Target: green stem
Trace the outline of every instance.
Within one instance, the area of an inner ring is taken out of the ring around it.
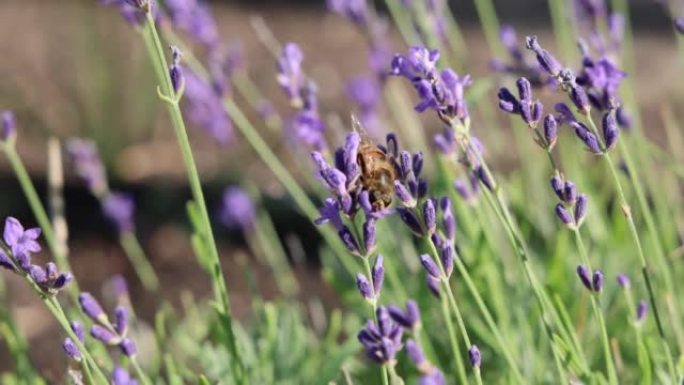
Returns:
[[[448,299],[443,293],[440,297],[440,301],[442,305],[442,311],[446,324],[448,333],[457,374],[458,375],[460,384],[468,384],[462,357],[461,356],[461,351],[458,347],[458,343],[454,325],[450,316]]]
[[[135,371],[138,378],[142,384],[143,385],[152,385],[152,383],[149,378],[142,369],[138,361],[138,360],[133,357],[130,361]]]
[[[459,328],[464,340],[466,350],[472,347],[472,343],[464,323],[462,315],[454,296],[453,293],[450,282],[438,251],[431,237],[429,243],[431,252],[439,267],[442,276],[441,280],[448,299],[449,303],[454,314]],[[473,368],[478,385],[482,385],[480,373],[474,365]],[[454,256],[455,260],[457,257],[455,254]]]
[[[628,318],[629,322],[633,327],[637,344],[637,355],[642,375],[642,384],[651,384],[651,373],[650,360],[645,343],[644,343],[640,323],[634,319],[637,313],[635,303],[632,296],[630,287],[628,285],[624,290],[629,313]]]
[[[599,323],[601,334],[602,343],[604,351],[604,358],[606,362],[606,368],[608,375],[610,384],[618,384],[618,379],[610,346],[609,339],[605,322],[597,296],[592,293],[591,297],[591,301],[593,312]],[[592,270],[587,251],[578,227],[574,227],[573,231],[582,262],[586,266],[589,271],[589,276],[592,277]]]
[[[226,338],[231,355],[232,374],[238,384],[246,383],[244,366],[241,355],[238,351],[237,344],[233,329],[230,303],[226,284],[221,269],[218,251],[212,230],[210,220],[203,193],[201,183],[181,111],[177,100],[167,100],[167,105],[177,139],[184,161],[193,198],[199,210],[203,227],[201,234],[211,255],[213,271],[211,275],[215,285],[215,295],[220,311],[225,318],[222,322],[222,326],[227,334]],[[158,60],[162,68],[168,68],[164,51],[152,14],[148,12],[146,16],[148,30],[151,35],[152,46],[147,47],[152,61]],[[169,75],[158,73],[160,85],[165,95],[170,97],[175,95]]]
[[[498,40],[499,28],[499,23],[495,8],[492,0],[474,0],[475,7],[482,25],[486,40],[491,52],[497,57],[502,57],[502,47]]]
[[[120,234],[119,241],[123,249],[145,289],[151,292],[156,292],[159,288],[159,280],[155,271],[140,244],[138,239],[132,231],[125,231]]]

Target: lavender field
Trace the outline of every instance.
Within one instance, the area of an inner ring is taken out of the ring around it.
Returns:
[[[137,0],[5,1],[0,8],[0,162],[0,384],[95,384],[99,385],[399,384],[684,384],[684,185],[684,90],[684,1],[560,0],[507,2],[490,0],[331,0],[316,2],[229,2],[197,0]]]

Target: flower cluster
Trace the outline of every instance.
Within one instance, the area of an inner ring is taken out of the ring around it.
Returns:
[[[520,77],[516,83],[518,90],[519,99],[515,97],[511,91],[505,87],[500,88],[498,95],[500,109],[508,113],[520,115],[524,122],[532,129],[536,128],[538,124],[541,120],[543,115],[543,106],[539,99],[532,100],[532,87],[530,81],[524,77]]]
[[[9,110],[4,110],[1,114],[0,141],[4,142],[8,142],[15,137],[16,133],[16,123],[13,112]]]
[[[510,57],[510,61],[508,62],[498,59],[493,59],[490,63],[491,68],[495,71],[503,74],[515,76],[521,76],[527,78],[531,82],[532,86],[537,87],[547,84],[555,84],[553,78],[546,76],[540,65],[536,62],[528,60],[520,49],[517,35],[514,28],[508,25],[504,25],[500,27],[499,35],[500,41]]]
[[[420,102],[414,107],[419,113],[430,109],[436,111],[441,120],[450,125],[456,121],[464,124],[469,118],[467,106],[464,96],[465,89],[472,83],[469,75],[461,77],[451,69],[447,68],[437,72],[436,63],[439,57],[439,50],[429,50],[423,47],[411,47],[406,55],[396,54],[391,62],[391,75],[403,77],[411,81],[420,98]]]
[[[254,205],[249,195],[242,189],[238,187],[227,187],[223,193],[222,202],[219,214],[219,219],[223,225],[231,229],[238,229],[244,231],[249,231],[253,229],[256,222],[256,213]]]
[[[367,276],[361,273],[357,274],[356,279],[357,287],[362,297],[371,303],[376,303],[381,292],[384,280],[385,271],[384,266],[384,259],[382,255],[378,255],[372,268],[370,280]]]
[[[603,289],[605,278],[603,272],[599,270],[595,270],[592,274],[588,267],[584,265],[578,265],[576,270],[579,278],[584,287],[589,290],[595,292],[599,292]]]
[[[119,233],[134,231],[134,224],[135,204],[131,195],[125,192],[113,191],[109,190],[105,169],[96,146],[95,142],[84,139],[76,138],[68,140],[66,147],[68,153],[74,166],[77,175],[85,181],[87,187],[93,195],[99,199],[105,217],[115,225]]]
[[[4,245],[0,252],[0,265],[6,269],[23,275],[30,279],[41,291],[45,295],[55,295],[65,287],[73,278],[71,273],[65,272],[60,273],[55,263],[49,262],[43,267],[32,263],[32,254],[39,252],[41,248],[37,240],[41,232],[39,228],[35,228],[25,229],[17,219],[12,217],[8,217],[5,222],[3,234]]]
[[[369,320],[364,327],[359,333],[357,337],[364,347],[367,357],[378,364],[385,365],[394,365],[396,361],[396,354],[402,349],[402,338],[404,330],[401,325],[392,319],[386,307],[380,305],[376,312],[377,324]]]
[[[427,360],[419,343],[412,339],[406,340],[406,351],[410,359],[421,374],[419,384],[424,385],[446,385],[446,380],[444,375],[440,370]]]
[[[210,49],[216,49],[220,44],[220,39],[216,22],[207,4],[199,0],[168,0],[164,2],[169,14],[169,16],[174,25],[189,35],[195,41]]]
[[[357,255],[369,255],[375,246],[376,221],[381,218],[392,213],[392,210],[382,206],[384,196],[379,196],[365,188],[362,182],[361,168],[358,163],[359,149],[362,144],[361,137],[356,131],[348,134],[344,145],[335,152],[334,167],[328,163],[321,152],[313,152],[312,157],[317,167],[316,174],[333,196],[326,199],[320,211],[321,216],[314,222],[319,225],[330,222],[337,230],[340,237],[351,252]],[[360,209],[364,212],[365,220],[363,227],[363,240],[357,240],[348,226],[344,223],[343,218],[352,218],[358,213]],[[383,148],[378,147],[378,151],[385,151],[385,155],[395,168],[397,148],[396,138],[390,134],[387,138],[387,146]]]
[[[582,224],[586,215],[588,200],[586,194],[578,194],[576,186],[573,182],[564,179],[562,175],[558,174],[552,177],[550,181],[551,186],[560,201],[556,206],[555,212],[558,218],[566,225],[574,229],[579,228]]]
[[[95,323],[91,328],[90,333],[92,337],[108,346],[118,346],[122,353],[128,357],[134,357],[137,352],[137,348],[134,342],[129,338],[127,338],[129,326],[129,310],[124,306],[117,306],[114,312],[115,318],[113,324],[96,299],[90,293],[84,292],[79,295],[79,303],[82,310]]]
[[[286,130],[295,140],[319,151],[324,150],[327,146],[324,135],[325,131],[325,126],[319,115],[317,96],[317,87],[313,81],[307,79],[302,69],[303,54],[299,46],[294,43],[286,43],[277,63],[278,70],[277,79],[291,104],[297,111],[286,123]]]

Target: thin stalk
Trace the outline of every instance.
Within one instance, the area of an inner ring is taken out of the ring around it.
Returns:
[[[624,289],[629,315],[629,322],[633,327],[635,333],[635,337],[637,345],[637,356],[642,374],[642,384],[651,384],[651,374],[650,359],[646,349],[640,324],[633,318],[637,313],[636,306],[629,287],[625,287]]]
[[[614,363],[605,321],[602,313],[597,295],[592,292],[591,301],[593,312],[599,323],[601,334],[601,338],[604,351],[604,358],[606,361],[606,368],[608,375],[610,384],[618,384],[618,378]],[[592,276],[592,271],[587,251],[578,227],[574,227],[573,231],[582,262],[586,266],[589,271],[589,275]]]
[[[456,252],[454,256],[456,267],[464,280],[467,287],[474,299],[488,326],[494,335],[506,360],[507,360],[513,375],[518,383],[525,384],[525,380],[520,372],[510,348],[511,344],[504,340],[503,336],[482,298],[460,256]]]
[[[485,35],[486,40],[491,52],[497,57],[501,57],[503,53],[502,51],[502,47],[498,40],[499,28],[499,23],[495,8],[492,0],[473,0]]]
[[[367,302],[370,304],[371,312],[372,317],[376,324],[378,320],[377,317],[377,296],[374,290],[373,284],[371,286],[371,290],[373,294],[373,300]],[[362,258],[365,270],[366,275],[370,281],[372,278],[372,271],[369,260],[370,256],[365,254]],[[382,377],[382,381],[383,385],[389,385],[389,378],[388,365],[382,365],[381,369]],[[357,226],[352,226],[355,228]]]
[[[67,271],[71,272],[72,270],[66,255],[62,254],[51,222],[26,169],[22,161],[15,148],[13,143],[4,143],[2,147],[11,166],[17,178],[37,222],[41,229],[47,245],[54,258],[58,268],[62,271]],[[69,284],[68,292],[74,304],[79,302],[77,301],[79,290],[77,282],[75,280]]]
[[[142,384],[143,385],[152,385],[152,383],[149,378],[142,369],[137,359],[133,358],[130,361],[135,371],[138,378]]]
[[[401,3],[395,0],[385,0],[385,3],[389,11],[391,17],[394,22],[394,24],[398,29],[404,41],[409,45],[416,44],[419,40],[418,36],[413,29],[410,19],[406,17],[406,13],[401,9]]]
[[[221,269],[218,251],[212,230],[208,212],[203,194],[201,182],[195,162],[181,110],[178,101],[174,99],[168,99],[167,105],[185,165],[192,193],[193,199],[198,206],[203,227],[203,237],[211,254],[213,273],[211,277],[215,284],[216,291],[215,296],[220,310],[225,318],[223,326],[227,335],[228,348],[231,354],[232,374],[238,384],[246,383],[244,367],[241,355],[238,351],[236,339],[233,329],[230,303],[226,284]],[[151,37],[152,46],[147,46],[152,61],[158,60],[162,68],[168,68],[162,44],[151,12],[146,13],[146,28]],[[175,94],[171,82],[170,77],[162,72],[157,71],[161,88],[165,95],[171,96]]]
[[[457,374],[459,378],[459,384],[468,384],[462,357],[461,356],[461,352],[458,347],[458,342],[454,326],[450,316],[449,305],[447,297],[444,295],[440,295],[440,300],[442,307],[442,311],[446,324],[448,333]]]
[[[45,297],[37,286],[31,282],[31,284],[35,292],[36,291],[55,318],[60,325],[77,347],[81,353],[85,362],[84,365],[88,365],[93,371],[97,379],[97,383],[104,385],[108,385],[109,381],[103,372],[99,367],[97,363],[90,353],[73,331],[66,315],[60,304],[55,297]]]
[[[634,222],[630,207],[628,203],[616,168],[612,160],[607,152],[603,152],[601,157],[605,161],[613,180],[619,198],[622,211],[628,223],[631,237],[637,250],[641,266],[641,272],[646,284],[649,297],[660,339],[667,358],[669,374],[674,381],[677,378],[675,372],[673,359],[670,350],[665,334],[657,305],[647,262],[636,226]],[[586,115],[591,129],[601,141],[598,129],[591,116],[592,115]]]
[[[155,292],[159,289],[160,283],[157,275],[134,233],[130,231],[125,231],[120,234],[119,242],[132,265],[136,274],[142,282],[144,288],[149,291]]]
[[[429,244],[431,253],[439,266],[442,277],[441,280],[447,295],[447,299],[456,318],[457,323],[461,333],[467,350],[472,346],[472,343],[464,323],[462,315],[454,296],[447,274],[439,254],[435,245],[431,238],[430,239]],[[473,365],[473,369],[476,379],[478,385],[482,385],[482,381],[480,371]],[[453,258],[458,258],[455,254]]]

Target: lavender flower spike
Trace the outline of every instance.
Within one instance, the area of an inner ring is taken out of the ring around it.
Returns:
[[[603,272],[599,270],[595,270],[593,274],[592,279],[592,289],[596,292],[598,292],[602,291],[604,285],[605,279]]]
[[[473,345],[469,348],[468,352],[469,360],[472,366],[476,368],[480,368],[481,366],[481,353],[478,346],[477,345]]]
[[[649,306],[647,301],[643,299],[639,301],[637,308],[636,318],[637,322],[642,323],[645,318],[648,312]]]
[[[82,356],[80,351],[73,341],[69,338],[65,339],[62,346],[64,351],[69,358],[74,361],[79,362],[82,360]]]
[[[616,280],[619,286],[621,286],[623,288],[629,288],[631,284],[631,282],[629,278],[626,274],[622,273],[620,273],[619,275],[618,273]]]
[[[378,255],[373,266],[371,271],[371,275],[373,290],[376,296],[380,294],[383,285],[385,272],[384,263],[384,259],[382,255]]]
[[[9,110],[4,110],[1,115],[2,125],[0,133],[0,141],[7,142],[11,139],[15,137],[16,133],[16,123],[13,112]]]
[[[102,308],[95,298],[89,293],[84,292],[79,295],[79,303],[83,312],[90,318],[94,321],[102,323],[106,323],[109,322],[107,316],[104,312]]]
[[[294,43],[287,43],[284,47],[278,62],[278,73],[277,80],[285,92],[291,103],[296,108],[303,106],[303,101],[301,97],[301,92],[305,85],[305,79],[301,68],[301,64],[303,60],[303,54],[299,46]]]
[[[550,75],[554,77],[558,77],[562,69],[560,62],[551,54],[546,50],[539,45],[538,40],[536,36],[527,36],[526,39],[526,48],[535,52],[537,59],[539,63]]]
[[[604,114],[602,121],[603,137],[606,151],[614,147],[617,142],[619,133],[619,129],[616,117],[616,112],[614,108]]]
[[[169,70],[169,74],[173,90],[176,95],[181,94],[185,84],[185,81],[182,69],[181,70],[180,62],[182,54],[180,50],[175,46],[171,46],[172,58],[172,63]]]
[[[373,289],[367,277],[363,273],[358,273],[356,277],[356,281],[357,287],[360,293],[364,299],[369,300],[374,300],[374,296]]]
[[[585,266],[580,264],[577,268],[577,274],[580,279],[580,280],[585,287],[589,290],[593,290],[593,287],[591,279],[589,275],[589,269]]]
[[[376,310],[377,324],[375,324],[371,321],[368,321],[364,329],[362,329],[358,335],[358,339],[364,346],[368,358],[379,364],[393,364],[397,353],[402,347],[401,342],[403,331],[400,325],[393,321],[385,307],[381,306]]]
[[[426,254],[422,254],[420,258],[421,263],[429,275],[436,279],[441,279],[441,273],[439,268],[432,258]]]
[[[137,353],[137,347],[135,343],[130,339],[129,338],[125,338],[119,343],[119,347],[122,353],[127,357],[134,357]]]
[[[39,252],[41,248],[37,241],[36,241],[41,232],[40,228],[35,228],[25,229],[17,219],[12,217],[7,217],[5,224],[3,235],[3,239],[7,245],[12,250],[12,254],[17,258],[21,255]]]
[[[256,211],[253,203],[247,192],[240,188],[233,186],[225,189],[223,193],[222,202],[219,215],[222,224],[230,229],[240,230],[246,232],[253,230],[256,223]]]

